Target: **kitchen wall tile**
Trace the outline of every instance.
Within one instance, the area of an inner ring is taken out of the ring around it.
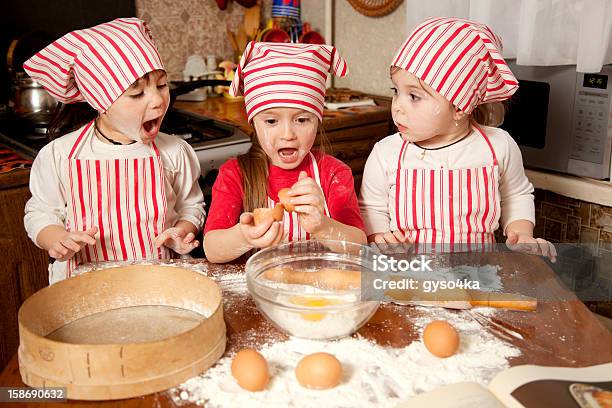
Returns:
[[[612,208],[582,201],[559,195],[555,193],[539,189],[535,189],[534,193],[535,201],[536,213],[536,231],[540,231],[537,226],[544,220],[545,224],[545,235],[559,237],[559,230],[563,231],[561,242],[576,242],[593,244],[596,249],[601,245],[602,248],[612,250]],[[552,221],[554,220],[564,225],[561,227]],[[553,228],[550,231],[547,227]]]
[[[565,225],[564,223],[551,219],[547,218],[545,220],[544,234],[544,238],[552,242],[560,242],[564,239]]]
[[[545,219],[544,217],[536,216],[536,221],[533,233],[535,237],[544,237],[545,233]]]
[[[590,225],[590,215],[591,207],[590,203],[582,202],[581,202],[580,206],[575,209],[573,214],[581,218],[581,221],[582,225]]]
[[[575,207],[579,207],[581,205],[581,201],[577,199],[572,198],[563,196],[560,196],[559,204]]]
[[[565,242],[579,242],[580,236],[581,218],[576,216],[568,215],[567,220],[567,224]]]
[[[190,18],[190,14],[185,10],[181,13],[180,17],[183,22],[183,23],[187,24],[188,23]]]
[[[572,209],[568,207],[552,204],[547,202],[543,202],[542,205],[542,212],[545,217],[548,218],[563,222],[563,223],[567,222],[568,215],[572,214]]]
[[[141,11],[147,11],[150,13],[155,14],[159,16],[170,17],[178,17],[184,8],[184,2],[178,2],[170,0],[136,0],[136,8],[139,15]]]
[[[243,21],[245,8],[236,3],[230,1],[226,10],[220,10],[213,0],[184,0],[180,1],[164,0],[136,0],[137,16],[148,22],[167,70],[172,79],[182,79],[182,72],[188,56],[198,54],[206,58],[207,55],[215,55],[218,62],[224,59],[234,59],[234,54],[228,39],[226,31],[226,26],[235,31]],[[263,0],[262,24],[270,15],[272,0]]]
[[[591,204],[591,216],[590,223],[592,227],[603,228],[607,228],[612,229],[612,213],[609,208],[594,204]]]
[[[165,67],[172,79],[180,79],[180,77],[176,77],[175,73],[178,69],[179,73],[186,60],[187,49],[185,47],[184,41],[188,33],[188,26],[182,22],[180,16],[168,16],[166,17],[153,17],[150,22],[151,29],[164,63]]]
[[[599,237],[600,231],[599,229],[583,226],[582,225],[580,232],[580,242],[582,243],[597,244],[599,241]]]
[[[600,231],[600,248],[605,250],[612,251],[612,230],[604,229]]]

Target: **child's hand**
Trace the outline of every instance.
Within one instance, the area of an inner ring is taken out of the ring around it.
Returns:
[[[552,262],[556,262],[557,253],[553,244],[541,238],[534,238],[531,234],[525,233],[518,233],[507,229],[507,238],[506,243],[507,247],[513,251],[521,252],[548,257]]]
[[[56,241],[52,244],[48,251],[50,256],[60,261],[65,261],[71,258],[86,245],[95,245],[96,241],[94,237],[98,231],[98,227],[92,227],[85,231],[73,231],[71,232],[67,231]]]
[[[290,203],[294,205],[294,210],[298,215],[299,221],[302,227],[309,233],[314,234],[321,231],[324,227],[328,218],[325,214],[325,201],[323,193],[321,189],[313,178],[307,176],[307,172],[301,171],[298,180],[291,188],[288,193],[290,199]]]
[[[163,245],[171,249],[175,252],[181,255],[187,254],[199,245],[199,241],[195,240],[195,234],[192,232],[188,232],[180,227],[172,227],[167,229],[155,238],[154,243],[157,248],[161,247]]]
[[[239,227],[245,240],[254,248],[264,248],[276,245],[282,241],[284,233],[283,225],[283,221],[275,221],[271,218],[265,220],[257,226],[254,225],[254,221],[253,214],[249,212],[244,212],[240,217]]]
[[[367,237],[368,243],[374,243],[382,252],[393,252],[394,249],[403,252],[410,248],[414,241],[406,232],[395,230],[395,231],[376,233],[372,234]]]
[[[398,230],[390,232],[372,234],[367,237],[369,243],[385,244],[386,243],[394,244],[407,243],[411,244],[415,242],[408,234]]]

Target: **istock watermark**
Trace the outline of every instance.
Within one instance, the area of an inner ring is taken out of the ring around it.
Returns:
[[[591,302],[588,307],[612,303],[610,280],[612,276],[612,259],[607,251],[596,243],[554,243],[555,251],[543,254],[538,244],[527,244],[511,246],[501,243],[485,248],[459,248],[444,244],[439,251],[419,252],[418,248],[401,245],[370,246],[361,253],[361,299],[416,301],[439,301],[454,300],[466,295],[480,297],[493,293],[507,297],[518,296],[533,298],[542,301],[577,301]],[[552,281],[564,287],[565,291],[547,291]]]
[[[430,267],[431,259],[426,259],[426,255],[421,255],[413,259],[402,259],[398,260],[391,256],[383,255],[373,255],[373,272],[380,272],[431,272],[432,268]]]
[[[439,281],[437,280],[421,280],[410,278],[397,279],[397,277],[387,277],[383,278],[378,278],[374,279],[372,285],[375,290],[408,290],[421,291],[424,293],[434,293],[440,291],[453,290],[457,289],[464,290],[481,290],[480,282],[466,279],[446,280]]]

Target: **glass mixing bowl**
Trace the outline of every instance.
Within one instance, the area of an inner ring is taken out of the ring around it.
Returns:
[[[361,282],[365,281],[368,274],[374,274],[372,267],[372,251],[368,246],[342,241],[311,240],[290,243],[265,249],[252,256],[246,263],[246,275],[248,289],[260,311],[277,327],[292,336],[313,339],[333,339],[349,336],[367,322],[377,309],[380,301],[362,296]]]

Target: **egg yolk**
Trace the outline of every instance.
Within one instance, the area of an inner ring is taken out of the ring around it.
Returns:
[[[339,304],[346,303],[338,299],[317,298],[311,297],[293,296],[295,297],[290,298],[290,302],[297,305],[301,306],[310,307],[322,307]],[[326,315],[326,313],[301,313],[302,319],[310,321],[319,321],[323,319]]]

